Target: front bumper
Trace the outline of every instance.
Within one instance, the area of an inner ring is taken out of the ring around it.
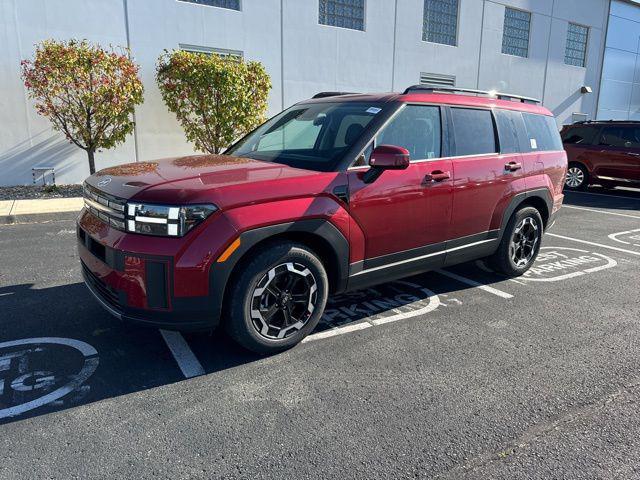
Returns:
[[[78,253],[81,261],[83,279],[89,290],[100,304],[112,315],[121,320],[161,328],[191,331],[211,330],[219,325],[222,295],[216,292],[221,286],[202,289],[192,289],[197,295],[176,295],[176,291],[184,292],[185,276],[176,275],[176,265],[179,261],[176,256],[168,255],[169,251],[149,253],[142,253],[113,247],[128,243],[123,241],[110,242],[98,241],[105,238],[104,229],[111,228],[84,211],[79,218],[77,228]],[[209,270],[204,268],[197,274],[190,270],[195,283],[209,285]],[[96,222],[101,223],[102,234],[95,230]],[[180,282],[181,288],[176,288],[176,282]]]

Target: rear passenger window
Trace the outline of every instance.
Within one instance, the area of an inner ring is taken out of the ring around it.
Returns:
[[[393,145],[405,148],[409,151],[411,160],[421,160],[441,157],[441,131],[440,108],[434,106],[406,105],[393,119],[376,138],[376,145]]]
[[[456,156],[460,156],[484,154],[497,152],[495,134],[491,111],[487,110],[456,108],[451,109],[453,124]]]
[[[550,116],[526,113],[522,113],[530,143],[530,151],[537,151],[562,150],[563,148],[561,139],[554,118]]]
[[[562,135],[562,139],[564,143],[571,144],[591,144],[595,135],[595,129],[592,127],[569,127]]]
[[[628,148],[636,148],[640,147],[640,131],[634,127],[624,126],[608,126],[603,129],[600,138],[599,144],[605,146]]]
[[[517,111],[504,110],[494,109],[499,138],[500,152],[504,154],[517,153],[525,151],[529,151],[528,140],[523,119],[521,113]]]

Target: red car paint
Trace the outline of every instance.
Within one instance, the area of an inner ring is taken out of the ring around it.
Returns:
[[[213,310],[219,311],[230,272],[218,275],[217,271],[238,264],[240,253],[234,253],[227,262],[218,263],[217,259],[240,236],[276,225],[293,224],[309,220],[328,222],[348,242],[347,271],[358,273],[358,265],[384,256],[432,245],[446,245],[449,241],[503,228],[507,210],[535,190],[544,194],[536,198],[548,198],[547,220],[551,219],[562,203],[562,190],[566,168],[566,156],[562,150],[552,151],[449,157],[411,163],[405,170],[387,170],[371,183],[367,183],[368,166],[349,166],[326,172],[296,168],[282,164],[225,155],[198,155],[117,166],[100,171],[86,180],[87,185],[120,199],[146,203],[176,205],[215,204],[218,210],[185,236],[174,238],[149,236],[117,230],[85,209],[78,219],[79,253],[87,276],[95,281],[100,295],[109,300],[107,307],[114,313],[116,303],[135,312],[122,317],[175,328],[216,326],[219,316],[191,321],[188,316],[206,316],[213,302]],[[464,95],[411,93],[404,95],[370,95],[353,98],[312,100],[308,103],[327,101],[376,101],[399,108],[406,103],[508,110],[550,116],[548,109],[532,104]],[[166,291],[167,300],[162,307],[149,306],[148,263],[165,270],[166,274],[154,288]],[[349,274],[333,287],[336,291],[359,286]],[[161,317],[160,312],[172,313],[186,308],[186,318]],[[345,187],[348,191],[347,200],[336,192]],[[195,306],[186,302],[191,300],[203,300]]]
[[[623,186],[636,187],[640,186],[640,122],[628,121],[592,121],[581,122],[563,127],[561,132],[568,158],[570,164],[583,166],[586,174],[585,184],[580,187],[585,187],[591,184],[601,184],[605,186]],[[612,136],[608,133],[623,132],[621,137]],[[585,137],[577,137],[576,132],[586,133]]]

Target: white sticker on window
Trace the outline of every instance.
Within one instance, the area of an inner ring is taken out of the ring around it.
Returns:
[[[368,113],[376,114],[380,112],[381,110],[381,108],[373,107],[371,107],[366,110],[367,114]]]
[[[530,140],[530,145],[532,149],[536,149],[538,148],[536,139],[532,138]]]

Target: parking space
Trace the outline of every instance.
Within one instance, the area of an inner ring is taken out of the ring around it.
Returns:
[[[339,467],[358,469],[357,463],[365,461],[385,473],[404,451],[405,466],[449,478],[475,477],[473,471],[495,472],[502,460],[511,467],[539,446],[564,440],[544,436],[569,419],[583,426],[591,417],[575,406],[594,405],[626,396],[637,402],[636,391],[628,387],[640,379],[640,326],[637,321],[640,254],[640,195],[611,196],[571,193],[562,215],[545,238],[537,263],[525,276],[510,280],[495,273],[482,262],[470,263],[332,297],[318,329],[301,345],[276,357],[260,358],[237,347],[219,334],[182,334],[135,327],[115,321],[94,302],[80,281],[72,221],[0,227],[0,424],[17,442],[0,441],[0,448],[12,458],[0,468],[9,474],[21,463],[31,463],[33,478],[44,472],[33,459],[39,442],[28,443],[28,435],[48,426],[56,432],[52,443],[69,442],[78,448],[78,421],[97,426],[135,422],[137,431],[121,430],[112,453],[101,452],[115,473],[139,460],[118,458],[131,442],[167,475],[185,473],[177,465],[165,466],[166,458],[183,458],[190,444],[202,456],[189,459],[189,470],[211,462],[233,478],[233,465],[249,465],[244,478],[272,464],[255,449],[266,448],[267,455],[286,455],[278,443],[323,446]],[[278,465],[268,477],[308,471],[302,459],[291,459],[290,466]],[[621,412],[603,427],[621,432],[620,442],[629,442]],[[164,460],[149,452],[161,440]],[[157,419],[168,417],[184,422],[170,427]],[[311,452],[304,460],[320,462],[323,456]],[[211,441],[222,442],[215,452],[205,450]],[[233,443],[237,439],[248,450],[238,453]],[[593,455],[599,455],[593,441],[585,447]],[[165,437],[146,442],[151,433]],[[285,441],[283,429],[293,430]]]

